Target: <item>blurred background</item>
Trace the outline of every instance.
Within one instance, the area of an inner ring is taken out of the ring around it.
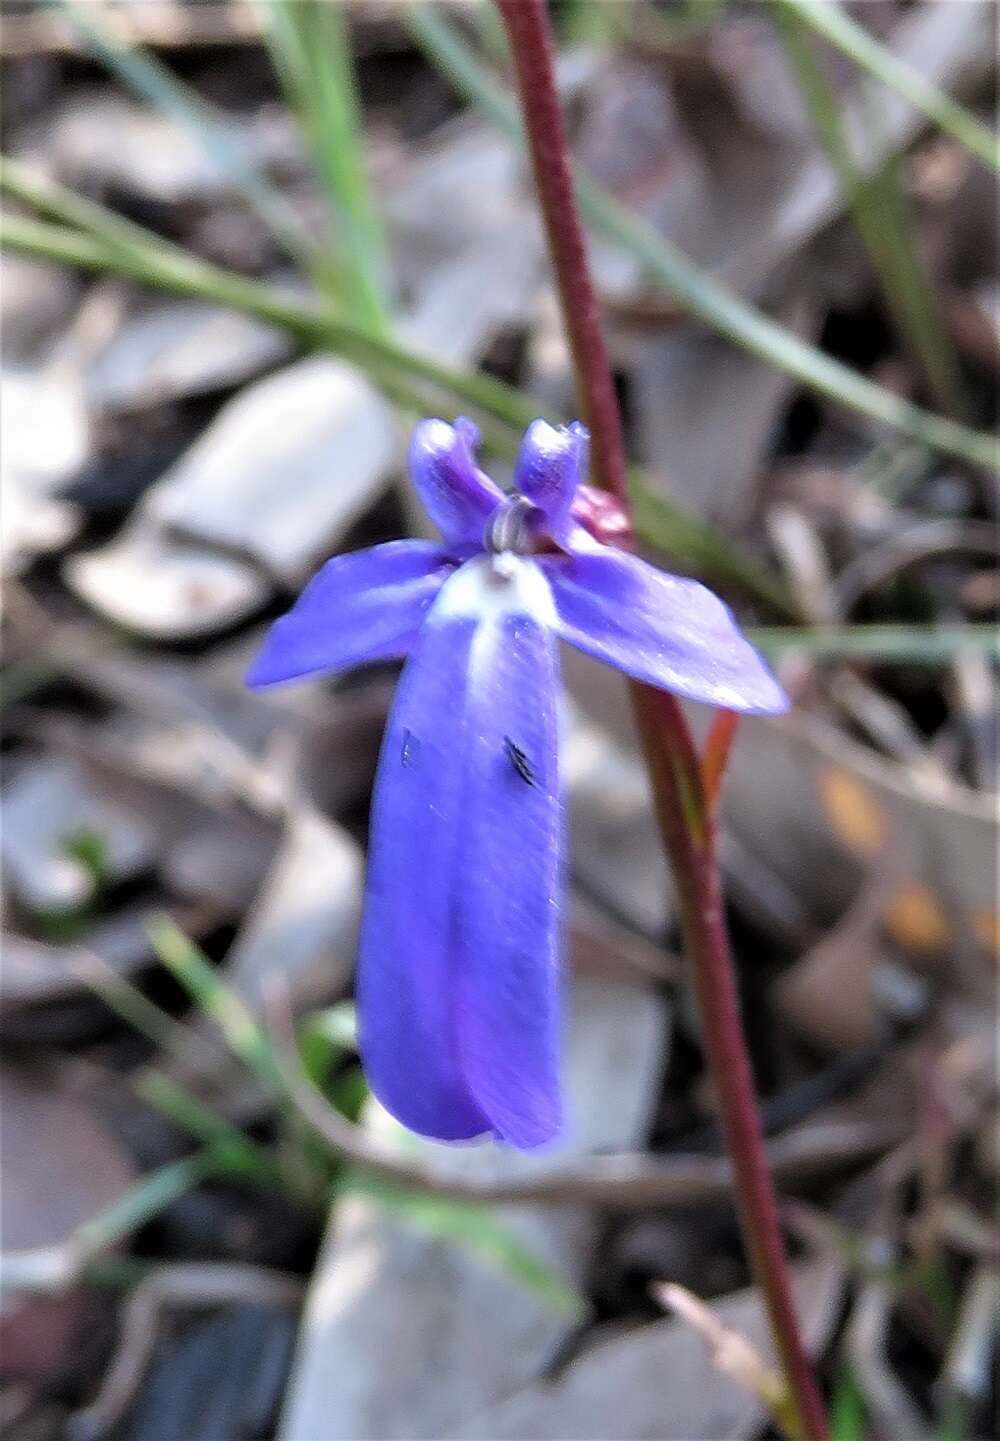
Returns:
[[[431,1145],[404,1134],[367,1098],[356,1055],[351,989],[370,791],[393,668],[251,695],[241,678],[264,629],[326,557],[424,525],[401,465],[418,415],[475,416],[492,473],[505,484],[522,426],[535,415],[573,416],[572,377],[516,122],[503,29],[488,3],[169,0],[3,3],[2,460],[3,639],[2,1291],[0,1418],[13,1441],[379,1441],[383,1438],[739,1438],[777,1434],[762,1396],[771,1359],[764,1316],[744,1258],[666,872],[620,678],[568,653],[564,773],[571,819],[569,1084],[574,1123],[565,1148],[542,1157]],[[790,716],[741,726],[723,798],[723,862],[747,1028],[790,1242],[802,1325],[820,1368],[837,1441],[988,1437],[997,1312],[995,999],[997,955],[997,492],[991,467],[1000,347],[993,117],[996,8],[983,0],[872,0],[835,7],[807,0],[566,0],[553,4],[562,88],[626,427],[643,552],[664,567],[703,578],[729,599],[797,701]],[[749,1343],[757,1361],[733,1368],[715,1357],[720,1327]],[[668,1304],[664,1281],[704,1303]],[[367,1146],[401,1170],[366,1167]]]

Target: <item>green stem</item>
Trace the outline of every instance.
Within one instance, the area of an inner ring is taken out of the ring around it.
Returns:
[[[115,1204],[79,1228],[74,1234],[74,1242],[83,1257],[91,1258],[116,1245],[147,1223],[191,1189],[225,1169],[215,1151],[210,1148],[175,1162],[167,1164],[147,1174]]]
[[[777,660],[788,654],[802,654],[813,660],[858,659],[877,664],[940,666],[950,664],[958,655],[972,653],[1000,659],[1000,631],[995,624],[983,622],[936,626],[899,624],[860,624],[801,627],[791,626],[751,627],[748,632],[754,644]]]
[[[344,6],[305,0],[270,0],[269,44],[275,67],[309,144],[328,207],[329,248],[339,263],[334,266],[337,297],[353,317],[377,334],[388,335],[391,330],[386,291],[387,265],[385,239],[365,170],[358,96],[349,51]]]
[[[880,43],[867,29],[852,18],[836,4],[818,0],[780,0],[780,2],[875,78],[899,93],[941,129],[952,136],[991,169],[1000,169],[1000,155],[996,139],[988,127],[946,93]]]
[[[277,325],[307,347],[330,348],[378,377],[386,372],[404,381],[414,375],[442,392],[521,431],[538,413],[538,407],[510,387],[487,376],[456,371],[346,321],[328,305],[228,271],[168,246],[149,246],[142,251],[125,242],[83,234],[16,216],[4,214],[0,242],[5,248],[90,270],[120,275],[161,289],[231,307]],[[9,162],[3,162],[3,177]]]
[[[958,365],[949,338],[941,321],[934,293],[917,248],[917,241],[894,161],[891,155],[880,171],[867,177],[858,167],[841,116],[837,97],[812,49],[810,37],[796,7],[785,0],[772,0],[772,12],[822,144],[836,171],[848,205],[897,325],[922,367],[937,403],[946,411],[956,415],[961,409]]]
[[[221,176],[237,187],[289,256],[308,273],[322,273],[323,255],[291,211],[281,193],[255,167],[213,110],[153,55],[133,45],[102,18],[99,7],[88,4],[85,8],[74,0],[48,0],[52,8],[60,10],[83,35],[94,54],[113,73],[162,114],[195,136]]]
[[[201,1143],[213,1158],[216,1172],[251,1179],[264,1186],[281,1190],[286,1189],[286,1176],[280,1164],[266,1148],[251,1140],[223,1117],[218,1115],[184,1087],[177,1083],[165,1072],[150,1067],[140,1074],[134,1084],[135,1093],[144,1102]]]
[[[226,305],[279,326],[306,347],[332,351],[357,365],[394,400],[416,413],[470,409],[480,423],[485,443],[499,454],[513,459],[522,431],[540,413],[560,419],[522,393],[488,376],[455,371],[349,322],[332,307],[220,269],[186,253],[159,245],[149,233],[145,247],[53,226],[19,216],[2,215],[1,245],[31,256],[128,278],[177,294]],[[708,577],[741,587],[779,614],[794,615],[794,607],[784,587],[775,577],[714,526],[660,496],[640,473],[632,470],[630,478],[636,509],[638,533],[652,545]],[[0,163],[0,190],[27,198],[20,167],[7,160]],[[55,187],[45,186],[48,214],[80,213],[75,206],[64,207]]]
[[[186,258],[189,253],[163,237],[101,205],[45,177],[18,161],[4,155],[0,160],[0,193],[22,203],[47,219],[101,241],[113,254],[131,256],[137,264],[154,247],[175,257]],[[3,214],[4,230],[20,217]]]

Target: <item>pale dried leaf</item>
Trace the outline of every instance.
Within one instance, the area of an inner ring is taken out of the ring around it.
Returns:
[[[462,252],[441,262],[427,274],[417,293],[411,313],[402,326],[402,334],[414,348],[452,366],[466,366],[479,359],[492,339],[508,325],[526,322],[532,315],[542,273],[543,245],[538,221],[519,216],[495,225],[485,236],[474,238]]]
[[[13,475],[0,475],[0,510],[3,520],[0,530],[0,576],[9,577],[20,575],[31,563],[35,556],[58,551],[70,543],[82,524],[82,515],[77,507],[67,502],[41,495]]]
[[[88,900],[93,890],[93,878],[87,867],[67,852],[67,843],[84,831],[100,841],[108,880],[116,881],[138,873],[149,864],[155,852],[155,835],[150,824],[110,803],[89,781],[78,765],[69,760],[44,758],[27,763],[10,782],[2,794],[3,827],[0,843],[11,889],[27,905],[38,908],[76,906]]]
[[[0,1073],[0,1152],[4,1181],[0,1197],[0,1227],[5,1251],[13,1253],[56,1246],[121,1198],[134,1179],[129,1162],[90,1106],[61,1086],[43,1068],[7,1062]],[[72,1371],[84,1340],[83,1327],[87,1304],[84,1294],[76,1291],[51,1298],[5,1292],[0,1303],[0,1332],[5,1377],[42,1380]]]
[[[225,979],[256,1012],[260,1012],[263,986],[269,975],[279,975],[298,1004],[331,999],[341,993],[352,973],[363,875],[363,857],[359,846],[342,828],[305,804],[293,809],[275,859],[262,888],[225,960]]]
[[[956,785],[928,790],[911,768],[884,758],[809,713],[799,710],[777,720],[745,719],[732,755],[722,800],[727,822],[744,845],[753,850],[793,888],[818,919],[842,912],[855,897],[860,870],[878,855],[890,856],[896,881],[925,888],[951,929],[944,955],[927,959],[928,967],[947,966],[949,977],[968,993],[992,1002],[987,933],[989,917],[996,913],[997,798]]]
[[[87,189],[112,187],[166,205],[219,198],[234,191],[217,160],[194,132],[137,103],[103,89],[75,94],[51,117],[47,128],[45,160],[67,184]],[[293,159],[302,152],[290,120],[265,109],[243,119],[213,114],[213,125],[225,134],[227,146],[254,164]]]
[[[51,495],[65,485],[83,465],[90,452],[89,424],[80,392],[71,379],[61,373],[33,370],[5,368],[0,376],[0,418],[2,422],[3,444],[0,448],[0,472],[5,480],[11,477],[33,493]]]
[[[141,512],[110,544],[100,549],[76,555],[66,562],[63,572],[68,585],[94,609],[129,630],[159,640],[178,640],[210,635],[240,621],[259,609],[272,592],[269,583],[247,563],[199,544],[170,537]]]
[[[571,873],[579,886],[644,935],[658,936],[664,933],[671,911],[670,891],[645,770],[636,755],[615,742],[608,733],[574,710],[570,710],[561,755],[561,766],[568,795]]]
[[[817,147],[791,177],[764,215],[745,210],[741,244],[731,252],[723,271],[729,284],[753,290],[843,211],[846,201],[838,176],[825,155]],[[960,25],[951,9],[934,4],[924,4],[906,11],[888,42],[894,53],[939,88],[955,95],[985,75],[993,52],[991,7],[981,4],[963,6]],[[844,109],[844,126],[851,152],[861,168],[874,169],[885,156],[903,150],[924,128],[926,119],[892,88],[880,88],[877,125],[873,125],[873,109],[867,93],[856,94]]]
[[[308,1300],[281,1433],[289,1441],[437,1437],[456,1428],[461,1435],[474,1416],[535,1377],[567,1335],[567,1321],[509,1275],[488,1269],[479,1259],[447,1242],[430,1239],[361,1196],[347,1199],[334,1212]],[[569,1146],[546,1156],[530,1156],[495,1146],[449,1147],[402,1136],[398,1126],[377,1109],[369,1121],[385,1134],[449,1170],[485,1177],[532,1174],[558,1167],[569,1155],[633,1146],[645,1138],[664,1063],[667,1017],[663,999],[635,988],[581,981],[575,985],[567,1068],[571,1118]],[[578,1208],[521,1208],[498,1211],[498,1220],[525,1246],[567,1278],[580,1282],[594,1220]]]
[[[794,389],[794,382],[781,371],[736,348],[724,338],[687,325],[642,343],[635,371],[635,404],[643,459],[665,493],[692,510],[736,529],[747,520],[756,500],[766,448],[773,439],[781,411]],[[813,339],[819,319],[813,283],[808,299],[801,279],[786,286],[775,318],[795,333]]]
[[[304,359],[250,386],[227,404],[202,436],[150,492],[143,508],[157,523],[204,542],[248,554],[291,586],[301,582],[379,495],[397,458],[397,443],[392,411],[380,394],[352,368],[339,361],[320,357]]]
[[[148,307],[129,318],[88,366],[84,381],[88,399],[93,405],[106,410],[130,410],[239,385],[290,355],[291,341],[276,328],[234,311],[195,301],[173,301]]]
[[[755,1435],[766,1417],[761,1402],[717,1369],[703,1340],[683,1321],[662,1321],[628,1332],[585,1353],[557,1379],[533,1385],[443,1433],[466,1441],[565,1441],[608,1441],[690,1441],[694,1437],[717,1437],[735,1441]],[[837,1318],[844,1281],[844,1267],[836,1257],[798,1263],[793,1272],[793,1285],[806,1342],[815,1353],[823,1347]],[[765,1357],[772,1356],[765,1310],[756,1291],[748,1289],[711,1304],[718,1323],[741,1334]]]

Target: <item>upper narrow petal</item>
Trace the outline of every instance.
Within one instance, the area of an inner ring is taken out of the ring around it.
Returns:
[[[246,678],[250,686],[265,686],[321,671],[346,669],[361,664],[407,655],[433,600],[453,566],[445,552],[437,545],[420,541],[397,541],[330,559],[312,579],[290,611],[271,626]]]
[[[557,543],[564,544],[572,527],[571,508],[578,485],[586,471],[589,436],[585,428],[577,422],[556,428],[543,419],[536,419],[527,429],[519,453],[514,476],[517,488],[541,510],[545,517],[545,530]]]
[[[565,641],[636,678],[690,699],[742,712],[777,714],[788,710],[788,699],[760,656],[741,633],[728,606],[699,582],[664,574],[635,556],[606,547],[576,530],[571,554],[537,558],[549,578],[559,620],[560,634]]]
[[[470,1094],[460,1069],[455,1021],[454,914],[457,864],[464,807],[466,720],[463,702],[476,623],[463,617],[426,624],[401,679],[383,742],[373,801],[365,901],[359,946],[357,995],[361,1054],[369,1084],[386,1109],[412,1130],[442,1140],[468,1139],[491,1131],[491,1124]]]
[[[438,615],[476,613],[478,620],[467,679],[464,737],[466,777],[456,883],[455,953],[456,1023],[461,1066],[470,1091],[502,1139],[521,1149],[550,1143],[562,1130],[560,1079],[561,984],[560,965],[560,889],[561,813],[557,755],[558,644],[549,589],[533,561],[507,557],[493,565],[485,558],[466,565],[444,591],[428,625],[435,627]]]
[[[474,453],[478,442],[478,431],[471,421],[461,417],[452,425],[440,419],[424,419],[414,428],[409,451],[410,473],[425,509],[449,546],[462,547],[480,544],[486,523],[503,498],[503,493],[476,465]]]

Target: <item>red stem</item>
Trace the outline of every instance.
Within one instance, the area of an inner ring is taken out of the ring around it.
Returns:
[[[691,778],[702,774],[682,708],[672,695],[636,685],[632,688],[635,707],[654,784],[654,797],[659,827],[674,871],[686,950],[691,959],[707,1057],[717,1091],[726,1143],[733,1165],[742,1227],[756,1277],[762,1288],[798,1434],[812,1441],[824,1441],[828,1434],[823,1403],[799,1332],[774,1188],[767,1164],[756,1089],[742,1026],[736,975],[725,925],[716,850],[716,825],[707,794],[699,823],[692,825],[684,813],[690,808]]]
[[[741,716],[736,712],[720,708],[714,712],[703,750],[701,764],[703,783],[707,802],[712,811],[716,807],[731,748]]]
[[[509,34],[536,183],[560,294],[561,307],[570,345],[583,417],[590,432],[593,467],[603,486],[618,498],[627,512],[631,514],[621,421],[596,293],[592,285],[583,229],[577,212],[567,138],[555,83],[552,34],[544,5],[533,0],[497,0]]]
[[[810,1441],[827,1441],[828,1431],[823,1405],[798,1327],[774,1189],[767,1166],[756,1089],[742,1028],[735,972],[724,922],[715,843],[714,802],[735,724],[722,720],[713,727],[703,769],[681,708],[673,696],[633,682],[633,700],[646,751],[662,838],[676,877],[680,913],[702,1015],[707,1057],[718,1093],[724,1130],[733,1164],[742,1225],[754,1270],[764,1295],[783,1371],[796,1433]],[[575,203],[569,151],[554,78],[552,37],[545,0],[497,0],[510,38],[532,162],[597,472],[630,517],[627,472],[619,412],[581,225]]]

